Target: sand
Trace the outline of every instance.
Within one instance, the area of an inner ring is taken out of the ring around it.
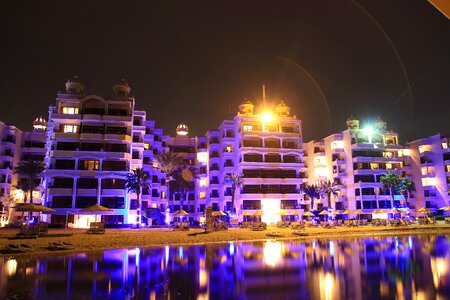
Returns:
[[[437,225],[412,225],[405,227],[378,226],[380,227],[367,226],[352,228],[342,227],[330,229],[318,228],[309,228],[305,230],[308,236],[298,237],[292,234],[293,230],[270,227],[265,231],[252,231],[248,229],[233,228],[225,231],[206,233],[201,229],[192,229],[188,231],[174,231],[167,229],[146,228],[142,229],[106,229],[105,234],[87,234],[85,229],[50,229],[47,236],[43,236],[36,239],[24,239],[10,240],[19,230],[0,228],[0,249],[4,249],[6,244],[13,243],[25,243],[33,246],[33,250],[26,254],[14,254],[14,256],[53,252],[46,249],[49,242],[57,242],[62,241],[72,243],[75,247],[74,251],[88,251],[121,248],[146,247],[172,245],[188,245],[237,241],[248,241],[270,239],[265,233],[277,231],[284,236],[276,239],[304,239],[327,238],[335,239],[344,238],[358,238],[371,236],[394,235],[402,235],[439,234],[450,235],[450,225],[439,224]],[[10,256],[12,255],[1,251],[0,256]]]

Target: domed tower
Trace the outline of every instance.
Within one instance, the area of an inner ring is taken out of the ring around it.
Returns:
[[[45,131],[46,129],[47,122],[46,121],[42,116],[38,116],[33,122],[33,131]]]
[[[186,124],[182,123],[180,123],[177,127],[176,129],[177,137],[187,137],[189,133],[189,130]]]
[[[346,124],[348,128],[349,129],[353,130],[357,130],[359,129],[359,125],[360,121],[356,119],[351,115],[348,119],[347,118]]]
[[[276,113],[280,116],[289,116],[290,111],[290,107],[289,107],[281,100],[277,105],[275,109]]]
[[[71,79],[68,79],[65,85],[66,89],[66,92],[70,94],[83,94],[84,92],[85,87],[81,82],[78,77],[78,76],[74,75]]]
[[[378,117],[375,123],[375,127],[380,131],[385,131],[387,127],[387,123],[380,118],[381,117]]]
[[[252,115],[254,110],[254,105],[250,100],[246,99],[245,99],[243,103],[240,105],[239,106],[240,113],[247,115]]]
[[[128,83],[127,83],[125,79],[121,79],[118,83],[113,86],[113,95],[116,96],[129,96],[130,94],[131,89]]]

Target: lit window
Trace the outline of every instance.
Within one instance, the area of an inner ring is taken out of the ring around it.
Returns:
[[[372,170],[378,170],[379,168],[379,164],[377,163],[370,163],[370,166]]]
[[[386,158],[392,158],[394,156],[392,152],[383,152],[383,157]]]
[[[150,145],[148,143],[144,143],[144,148],[145,150],[149,150],[150,149]]]
[[[157,208],[157,203],[153,202],[151,205],[152,208]]]
[[[205,199],[206,197],[206,192],[202,191],[199,193],[200,200],[201,199]]]
[[[448,149],[448,143],[446,142],[442,142],[442,149]]]
[[[99,161],[97,160],[85,160],[81,163],[83,163],[83,170],[99,170]]]
[[[321,165],[325,165],[325,157],[323,156],[317,156],[319,157],[315,157],[314,160],[314,165],[316,166]]]
[[[421,167],[421,173],[422,175],[426,175],[427,173],[427,168],[425,167]]]
[[[243,130],[245,131],[249,131],[249,132],[253,131],[253,126],[251,125],[243,125]]]
[[[422,153],[431,151],[431,146],[429,145],[422,145],[420,146],[419,147],[419,152]]]
[[[233,146],[232,145],[226,146],[225,152],[226,151],[227,152],[233,152]]]
[[[161,191],[161,199],[166,199],[166,192],[165,191]]]
[[[201,178],[199,181],[200,188],[201,187],[206,187],[207,185],[207,178]]]
[[[206,152],[198,152],[197,155],[197,161],[201,163],[207,163],[208,161],[208,153]]]
[[[63,130],[64,133],[77,133],[78,131],[78,126],[76,125],[64,125]]]
[[[331,144],[331,149],[342,149],[344,148],[344,144],[343,141],[333,141]]]
[[[435,186],[436,184],[436,179],[434,178],[422,178],[422,185],[425,186]]]
[[[63,107],[62,109],[62,113],[65,114],[78,114],[78,108],[74,107]]]
[[[446,165],[446,172],[450,172],[450,165]]]
[[[159,166],[157,161],[155,160],[154,159],[152,163],[153,169],[158,169]]]
[[[392,164],[390,163],[386,163],[386,170],[392,170]]]
[[[326,177],[328,175],[327,170],[327,168],[321,167],[319,168],[315,168],[314,171],[314,176],[317,177]]]

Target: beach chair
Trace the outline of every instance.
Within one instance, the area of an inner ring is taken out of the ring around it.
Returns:
[[[92,234],[104,234],[105,232],[105,227],[103,222],[92,222],[91,221],[90,226],[87,232],[87,233]]]
[[[426,219],[427,223],[431,225],[435,225],[436,223],[435,219],[433,218],[427,217]]]
[[[445,224],[450,224],[450,217],[446,217],[445,220]]]
[[[181,226],[181,230],[187,231],[190,230],[190,227],[188,222],[182,222]]]
[[[400,220],[399,218],[400,225],[404,226],[408,226],[409,225],[406,221],[405,219],[401,218]]]
[[[15,253],[24,253],[33,250],[33,248],[31,245],[23,244],[8,244],[5,246],[5,250],[6,252]]]

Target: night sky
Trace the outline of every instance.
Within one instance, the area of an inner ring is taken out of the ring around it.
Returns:
[[[261,99],[261,85],[265,82],[268,98],[283,99],[302,120],[305,140],[317,139],[345,128],[345,120],[351,114],[365,122],[380,116],[388,123],[388,127],[399,132],[402,141],[437,133],[450,133],[450,21],[425,0],[245,1],[221,1],[8,1],[1,4],[1,85],[0,120],[29,131],[33,119],[38,115],[47,116],[48,105],[53,104],[58,90],[63,90],[65,81],[75,73],[86,86],[87,93],[109,96],[113,84],[123,77],[128,81],[136,98],[138,109],[146,109],[148,118],[155,119],[158,127],[173,135],[177,124],[182,121],[190,127],[192,135],[204,134],[207,129],[217,128],[223,119],[232,117],[244,98]]]

